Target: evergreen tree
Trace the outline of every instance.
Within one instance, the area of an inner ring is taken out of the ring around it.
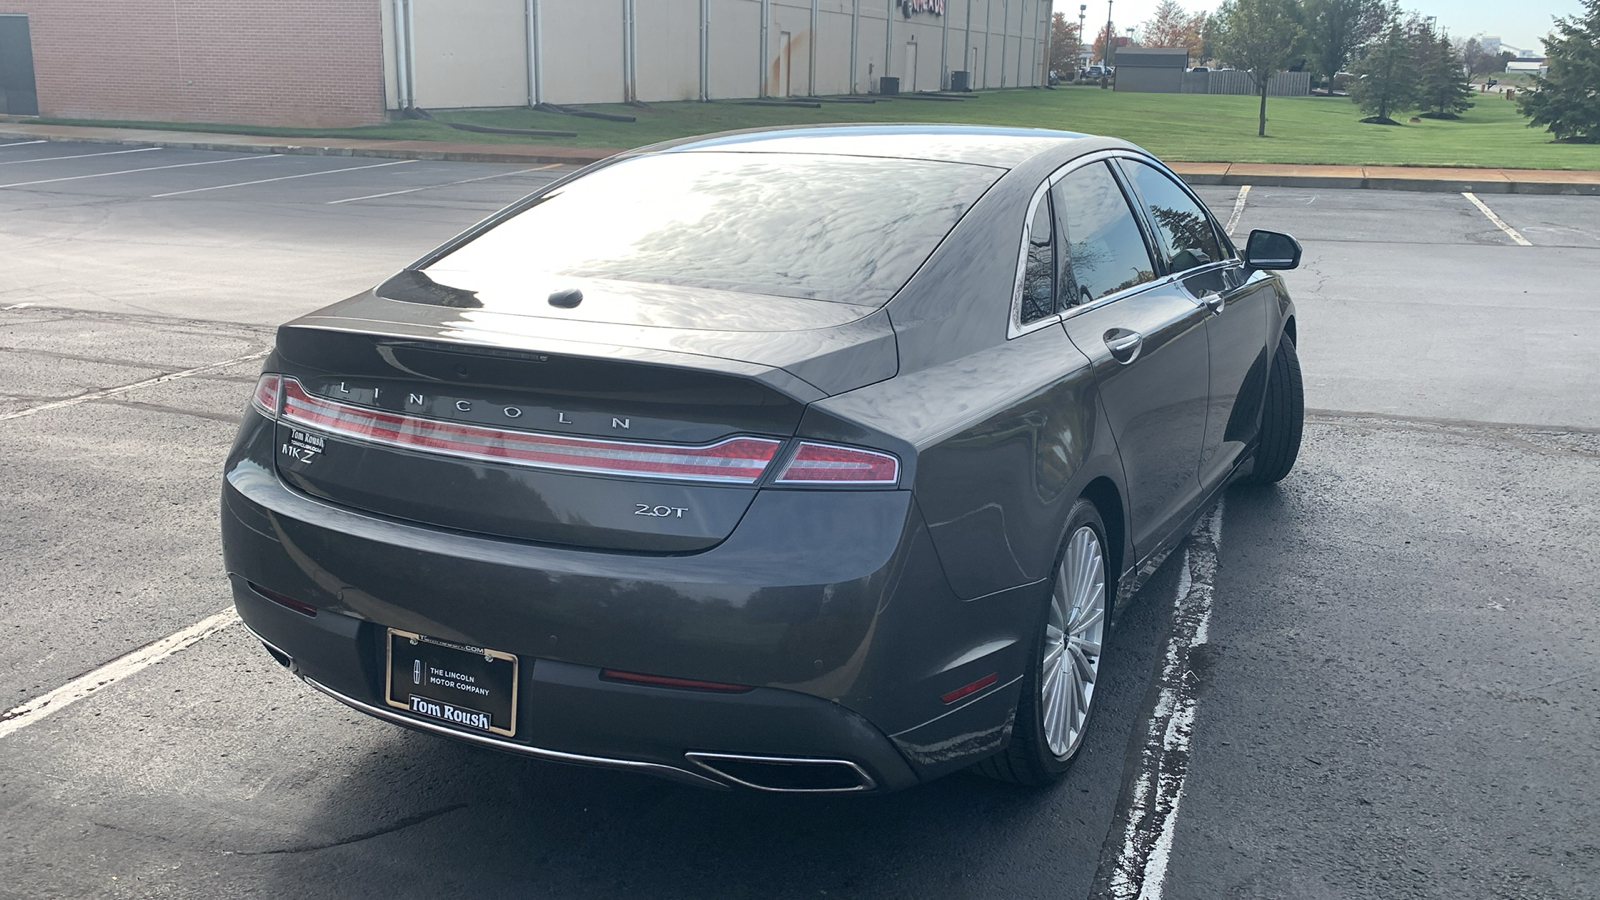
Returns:
[[[1473,106],[1471,85],[1466,80],[1464,63],[1446,36],[1433,36],[1430,30],[1420,66],[1419,93],[1419,106],[1426,110],[1422,115],[1429,118],[1448,119],[1459,118],[1460,113]]]
[[[1391,116],[1413,107],[1418,88],[1413,43],[1404,26],[1398,22],[1391,22],[1354,71],[1358,77],[1350,86],[1350,97],[1368,116],[1364,121],[1379,124],[1397,124]]]
[[[1530,127],[1545,126],[1559,141],[1600,142],[1600,0],[1582,0],[1583,12],[1578,16],[1556,18],[1556,33],[1543,39],[1549,68],[1548,75],[1535,78],[1535,89],[1517,94],[1519,110],[1530,119]]]

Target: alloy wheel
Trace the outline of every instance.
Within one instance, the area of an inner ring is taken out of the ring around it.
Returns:
[[[1040,679],[1042,723],[1050,753],[1063,759],[1073,754],[1081,740],[1091,707],[1101,656],[1101,645],[1105,628],[1105,561],[1100,539],[1095,529],[1085,524],[1073,534],[1059,569],[1051,600],[1044,642],[1043,668]]]

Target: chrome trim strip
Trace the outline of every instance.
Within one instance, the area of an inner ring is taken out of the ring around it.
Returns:
[[[600,767],[628,769],[684,783],[721,790],[730,790],[728,785],[689,770],[658,763],[598,757],[555,751],[462,731],[402,715],[363,702],[342,694],[306,676],[300,676],[308,685],[357,710],[402,726],[462,740],[513,753],[552,761]]]
[[[762,756],[700,752],[686,752],[685,757],[731,782],[753,789],[776,793],[836,793],[869,791],[876,787],[876,783],[866,771],[852,761],[839,759]],[[725,760],[745,762],[787,764],[814,764],[843,765],[853,770],[862,783],[854,787],[813,789],[778,788],[746,782],[716,768],[705,760]]]
[[[1213,228],[1219,240],[1235,252],[1233,256],[1202,266],[1167,274],[1163,276],[1099,298],[1090,303],[1069,307],[1053,316],[1048,316],[1022,326],[1020,322],[1022,294],[1025,276],[1027,244],[1030,226],[1038,204],[1046,191],[1068,175],[1091,164],[1122,158],[1147,163],[1170,176],[1209,214],[1209,209],[1185,182],[1156,158],[1124,149],[1101,151],[1078,158],[1052,172],[1035,192],[1029,204],[1023,229],[1007,334],[1007,340],[1022,336],[1054,322],[1058,322],[1084,311],[1101,307],[1124,297],[1201,273],[1212,267],[1220,268],[1240,263],[1236,248],[1219,228]],[[1137,218],[1138,210],[1130,210]]]
[[[330,435],[353,442],[391,447],[411,452],[538,469],[607,476],[734,485],[755,485],[768,470],[783,446],[783,440],[738,434],[706,445],[692,445],[621,441],[585,435],[515,430],[357,406],[312,393],[294,376],[282,375],[278,423]],[[760,467],[753,475],[668,472],[607,466],[605,457],[597,457],[593,464],[563,463],[494,454],[469,447],[446,447],[438,444],[445,440],[485,447],[497,446],[492,442],[546,442],[556,447],[586,445],[606,450],[625,460],[716,468],[718,463],[728,463],[727,469]],[[765,459],[712,457],[709,461],[694,462],[693,454],[739,443],[749,444],[770,451]],[[423,440],[403,440],[361,432],[360,428],[370,421],[395,420],[387,426],[399,435],[430,428],[457,433],[452,437],[422,435]],[[333,421],[318,421],[292,408],[296,402]],[[668,454],[690,457],[690,461],[673,460]],[[330,411],[313,409],[316,404]],[[291,389],[301,396],[291,397]]]

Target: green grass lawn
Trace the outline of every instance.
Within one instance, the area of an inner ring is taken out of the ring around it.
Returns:
[[[1095,88],[1066,86],[1053,90],[1020,90],[980,93],[960,102],[887,100],[872,104],[824,103],[821,109],[750,106],[731,101],[662,103],[643,108],[593,105],[592,109],[636,115],[636,123],[618,123],[519,109],[435,111],[438,117],[472,124],[579,132],[578,138],[540,138],[461,132],[436,122],[410,121],[347,129],[293,129],[214,125],[165,127],[287,136],[445,140],[481,143],[532,143],[625,148],[678,137],[738,128],[836,122],[952,122],[1043,127],[1112,135],[1136,142],[1168,160],[1280,163],[1498,167],[1545,169],[1600,169],[1600,145],[1554,144],[1545,131],[1528,128],[1512,102],[1497,94],[1479,95],[1476,105],[1458,121],[1423,120],[1398,126],[1362,125],[1358,109],[1347,98],[1269,98],[1267,138],[1256,138],[1256,97],[1120,93]],[[152,123],[117,123],[150,127]]]

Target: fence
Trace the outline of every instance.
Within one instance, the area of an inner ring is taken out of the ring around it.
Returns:
[[[1231,71],[1191,72],[1184,76],[1183,93],[1198,93],[1244,95],[1254,95],[1259,92],[1254,80],[1248,72],[1229,70]],[[1268,96],[1309,96],[1311,87],[1311,74],[1307,72],[1279,72],[1270,77],[1268,84]]]

